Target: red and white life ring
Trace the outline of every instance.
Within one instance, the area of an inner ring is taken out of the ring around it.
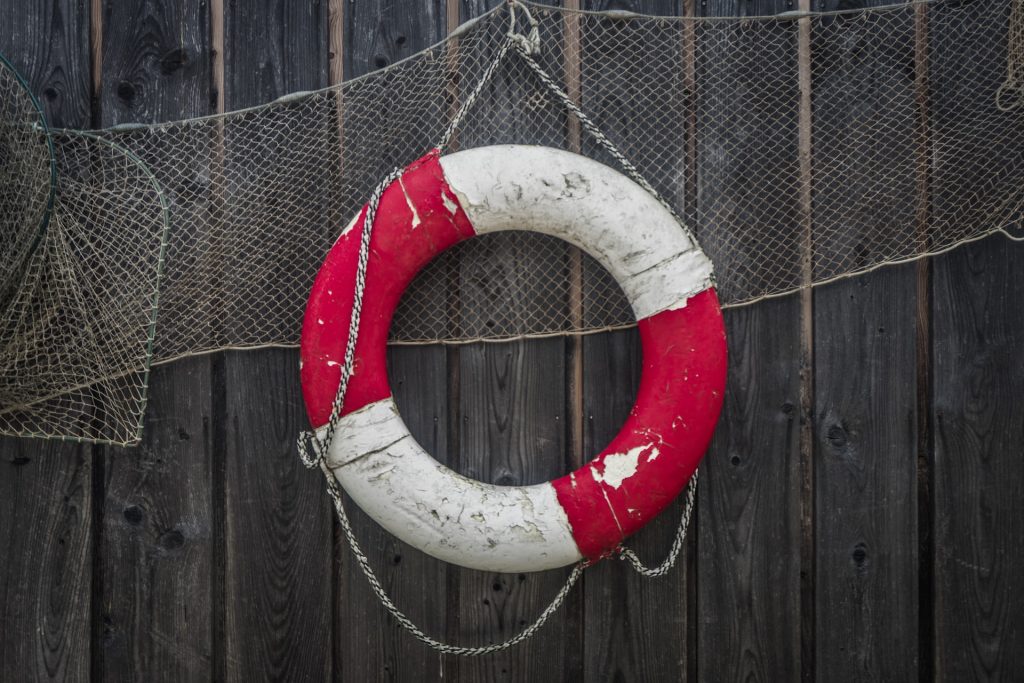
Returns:
[[[536,146],[491,146],[440,156],[436,150],[413,163],[382,194],[374,227],[355,366],[327,462],[338,482],[364,511],[396,537],[440,559],[469,568],[505,572],[539,571],[606,555],[668,505],[686,485],[708,445],[722,405],[726,373],[725,331],[712,276],[712,264],[662,205],[637,184],[599,162],[568,152]],[[392,315],[402,294],[417,272],[442,251],[476,235],[510,229],[532,230],[560,237],[587,251],[611,272],[629,299],[639,324],[644,365],[636,403],[620,432],[598,456],[578,470],[556,480],[533,486],[497,486],[466,478],[436,462],[412,437],[394,405],[386,370],[386,344]],[[365,207],[338,238],[316,278],[307,307],[302,333],[301,374],[305,403],[313,427],[323,430],[340,380]]]

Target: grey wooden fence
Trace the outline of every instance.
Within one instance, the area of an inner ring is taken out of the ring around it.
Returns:
[[[510,652],[468,661],[438,656],[407,637],[380,609],[339,536],[321,478],[302,469],[291,444],[304,423],[295,351],[234,352],[195,358],[155,370],[143,447],[131,449],[3,439],[0,445],[0,679],[191,680],[763,680],[1013,680],[1024,670],[1024,390],[1024,248],[995,237],[923,263],[905,265],[727,313],[731,365],[726,409],[703,471],[695,525],[680,566],[668,578],[646,582],[615,561],[598,565],[538,638]],[[314,88],[374,70],[420,49],[500,0],[319,0],[132,0],[4,0],[0,47],[26,73],[55,125],[82,127],[179,118],[262,103],[290,91]],[[627,414],[637,380],[639,350],[634,332],[482,345],[393,349],[389,367],[404,415],[424,445],[466,474],[499,483],[539,481],[564,472],[604,445]],[[356,529],[397,602],[431,633],[467,644],[505,639],[533,617],[563,581],[563,573],[493,575],[442,565],[400,544],[355,511]],[[660,14],[763,14],[806,8],[809,0],[594,0],[583,7]],[[666,549],[677,517],[670,511],[634,540],[641,554],[653,559]],[[682,152],[697,181],[691,203],[709,196],[698,172],[713,141],[697,141]],[[850,8],[872,0],[815,0],[812,9]],[[940,203],[942,188],[918,186]]]

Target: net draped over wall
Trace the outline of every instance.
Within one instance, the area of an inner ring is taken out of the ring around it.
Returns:
[[[149,365],[207,351],[298,344],[302,313],[314,275],[335,238],[386,173],[415,159],[436,144],[461,99],[476,85],[509,31],[509,7],[501,5],[428,50],[373,74],[322,91],[302,93],[253,109],[175,123],[121,127],[96,132],[54,131],[52,139],[58,186],[49,226],[40,230],[50,181],[47,139],[8,69],[0,68],[3,238],[0,242],[0,279],[16,271],[18,285],[0,309],[0,433],[131,443],[140,437]],[[761,18],[666,18],[572,11],[531,5],[543,46],[537,60],[692,227],[715,264],[722,302],[737,305],[946,249],[1015,224],[1024,198],[1024,108],[1014,108],[1013,47],[1021,48],[1009,16],[1016,0],[935,0],[871,10]],[[393,343],[451,342],[588,332],[631,325],[633,316],[618,286],[600,266],[565,243],[536,234],[515,232],[474,239],[441,256],[419,276],[395,313]],[[523,60],[513,54],[503,62],[456,134],[455,148],[505,143],[538,144],[579,152],[615,167],[614,161],[551,96]],[[11,236],[30,234],[43,235],[35,251],[19,258]],[[968,45],[979,56],[966,63],[960,56]]]

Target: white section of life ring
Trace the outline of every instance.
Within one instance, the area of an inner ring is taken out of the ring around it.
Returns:
[[[439,158],[446,178],[478,234],[517,229],[535,231],[559,237],[586,251],[609,270],[627,297],[638,320],[685,305],[689,297],[711,287],[713,267],[706,255],[691,241],[674,217],[648,192],[609,167],[583,156],[540,146],[502,145],[470,149]]]
[[[340,419],[327,461],[336,479],[361,509],[392,534],[428,554],[445,561],[481,570],[501,572],[525,572],[561,567],[581,559],[566,516],[550,483],[527,486],[497,486],[469,479],[440,464],[417,443],[402,420],[392,398],[370,404]]]

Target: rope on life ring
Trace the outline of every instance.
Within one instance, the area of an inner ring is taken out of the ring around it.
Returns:
[[[409,166],[381,193],[369,249],[364,298],[352,372],[326,461],[335,478],[365,512],[399,539],[441,560],[474,569],[503,572],[534,572],[607,556],[678,496],[699,464],[716,424],[724,393],[726,358],[724,325],[712,281],[712,265],[702,251],[648,192],[612,169],[586,157],[552,148],[508,145],[476,148],[444,156],[436,149]],[[637,317],[644,360],[637,401],[618,435],[592,461],[564,477],[533,486],[494,486],[464,477],[439,464],[412,438],[394,403],[386,372],[386,343],[392,315],[404,291],[419,270],[445,250],[473,236],[522,227],[562,238],[590,253],[616,278]],[[350,284],[358,278],[360,247],[366,224],[364,210],[340,235],[321,268],[309,297],[302,336],[302,384],[310,422],[320,431],[329,423],[344,364],[354,300]]]
[[[509,647],[531,636],[560,604],[585,565],[616,553],[648,577],[664,574],[678,556],[692,509],[697,467],[710,439],[723,401],[726,363],[725,333],[709,260],[672,209],[532,58],[536,42],[514,34],[514,15],[510,35],[444,134],[441,145],[405,169],[397,169],[382,181],[364,208],[341,233],[315,280],[303,324],[301,362],[303,393],[314,432],[299,441],[305,463],[323,470],[343,529],[373,589],[389,611],[419,639],[444,653],[478,655]],[[392,398],[386,371],[386,341],[392,315],[402,294],[417,272],[442,251],[475,235],[523,227],[563,238],[591,254],[611,272],[625,293],[637,317],[645,362],[636,404],[620,432],[600,455],[570,475],[534,486],[502,487],[471,480],[443,467],[419,446],[403,423]],[[478,648],[447,645],[425,635],[400,612],[380,585],[352,533],[342,502],[339,485],[379,524],[404,541],[440,559],[470,568],[507,572],[537,571],[576,563],[565,586],[533,625],[506,642]],[[504,56],[514,48],[594,138],[613,154],[632,179],[586,157],[550,148],[511,145],[478,148],[442,156],[442,150]],[[620,544],[676,498],[690,482],[683,520],[667,560],[650,570]]]

